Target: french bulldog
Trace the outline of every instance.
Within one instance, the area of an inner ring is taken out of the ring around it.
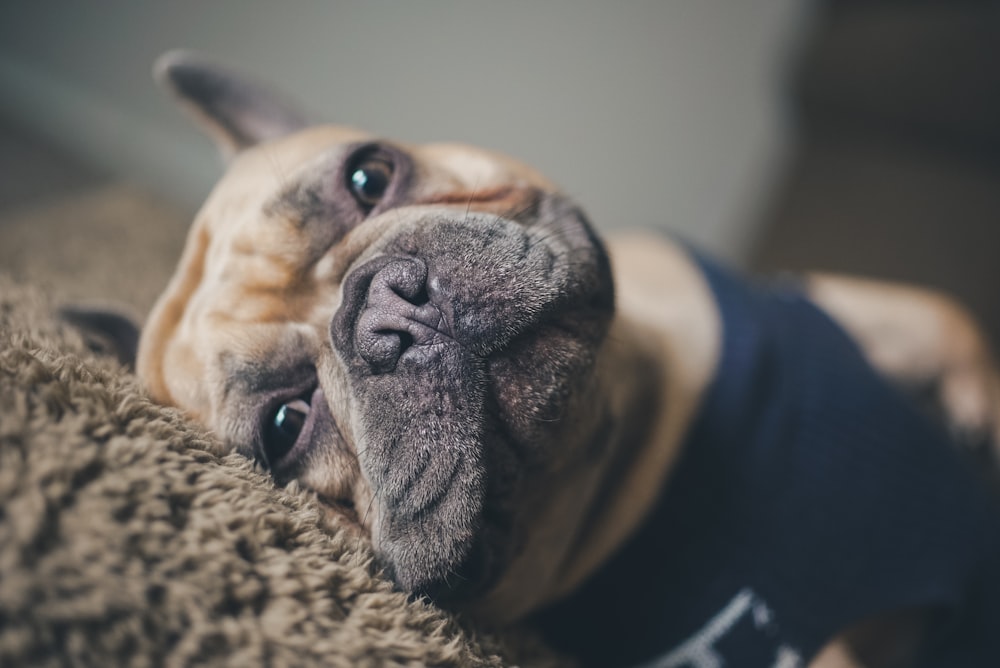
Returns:
[[[338,125],[310,125],[283,100],[252,80],[187,52],[172,52],[158,61],[156,76],[196,118],[226,156],[228,168],[194,221],[178,268],[141,330],[135,369],[154,400],[178,407],[270,472],[277,485],[299,484],[372,544],[385,573],[397,586],[496,625],[532,619],[562,648],[595,665],[716,666],[893,665],[899,647],[950,665],[1000,665],[1000,649],[982,625],[1000,619],[985,593],[995,591],[1000,523],[991,498],[964,464],[952,434],[1000,434],[1000,383],[984,339],[969,315],[946,297],[913,288],[821,274],[783,283],[749,283],[681,244],[643,233],[602,241],[574,202],[534,169],[494,152],[459,144],[408,145]],[[932,388],[944,427],[914,406],[905,388]]]

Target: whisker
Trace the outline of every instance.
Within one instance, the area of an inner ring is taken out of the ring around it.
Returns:
[[[465,214],[463,222],[468,220],[470,213],[471,209],[471,205],[475,197],[476,192],[478,188],[479,177],[477,176],[476,180],[472,189],[471,190],[467,203]]]
[[[538,208],[538,203],[533,201],[519,208],[511,209],[499,215],[503,218],[511,220],[515,220],[522,215],[533,209]]]
[[[374,493],[373,493],[360,523],[361,532],[356,543],[355,552],[359,551],[362,537],[366,524],[368,515],[372,508],[376,497]]]

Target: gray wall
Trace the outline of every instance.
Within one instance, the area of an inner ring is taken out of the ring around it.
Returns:
[[[785,155],[788,133],[782,121],[780,95],[789,54],[806,23],[809,4],[788,0],[692,0],[600,3],[566,0],[543,2],[269,2],[262,0],[139,2],[132,0],[69,2],[40,1],[0,3],[0,112],[24,122],[96,164],[190,206],[202,198],[220,167],[214,153],[150,83],[149,68],[158,53],[177,46],[204,50],[274,81],[318,118],[363,126],[386,136],[410,140],[461,140],[500,149],[536,165],[578,198],[603,230],[648,225],[671,230],[730,258],[741,259],[751,240],[758,207]]]

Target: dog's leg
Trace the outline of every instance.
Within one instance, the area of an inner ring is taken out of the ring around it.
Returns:
[[[891,379],[919,393],[930,390],[949,425],[963,441],[977,444],[987,441],[996,449],[1000,443],[1000,379],[988,343],[970,314],[950,298],[934,292],[896,284],[828,275],[814,275],[809,278],[808,289],[815,302],[843,326],[860,345],[872,365]]]
[[[847,645],[843,640],[838,639],[828,644],[809,664],[808,668],[866,668],[859,663]]]

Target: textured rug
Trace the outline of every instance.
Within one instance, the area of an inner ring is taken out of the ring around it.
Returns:
[[[176,240],[118,229],[120,215],[182,235],[184,228],[131,191],[110,190],[0,224],[0,354],[0,666],[314,666],[439,665],[446,666],[555,665],[560,662],[527,633],[508,630],[503,636],[485,633],[421,600],[410,600],[377,576],[369,545],[322,511],[308,493],[294,488],[278,489],[246,459],[223,453],[214,438],[173,411],[148,402],[134,377],[109,358],[99,356],[53,313],[66,300],[102,297],[144,312],[174,259],[151,260]],[[79,272],[48,264],[70,262],[74,249],[55,248],[67,240],[88,246]],[[147,270],[136,276],[107,269],[124,252]],[[80,226],[88,218],[109,235],[58,234],[59,226]],[[116,229],[139,235],[129,246]],[[16,254],[8,244],[14,236],[24,243]]]

